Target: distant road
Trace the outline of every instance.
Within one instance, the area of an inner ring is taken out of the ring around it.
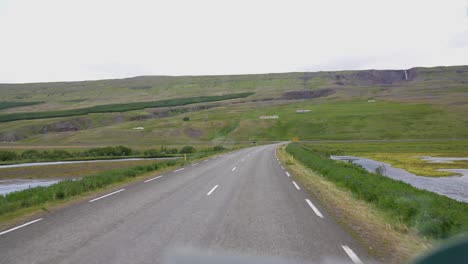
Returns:
[[[368,262],[369,258],[365,249],[328,215],[326,211],[293,180],[274,155],[277,144],[244,149],[212,159],[201,161],[163,175],[159,175],[95,197],[89,200],[67,208],[50,213],[12,229],[0,231],[0,263],[161,263],[165,253],[177,248],[186,247],[218,253],[229,252],[245,255],[278,257],[301,263],[318,263],[326,259],[338,259],[343,263],[353,263]]]

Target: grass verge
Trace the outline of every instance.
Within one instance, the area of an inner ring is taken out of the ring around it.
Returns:
[[[0,169],[0,180],[11,179],[69,179],[81,177],[87,175],[93,175],[100,172],[116,169],[121,169],[141,165],[149,165],[158,161],[156,160],[132,160],[130,161],[102,162],[67,164],[37,166],[33,166],[10,168],[4,168]]]
[[[190,161],[177,160],[163,161],[147,165],[134,166],[127,168],[111,170],[84,177],[77,181],[69,180],[63,181],[47,187],[38,187],[22,191],[11,193],[4,196],[0,196],[0,231],[29,218],[36,217],[46,212],[60,208],[80,201],[94,194],[105,191],[108,191],[142,179],[146,177],[154,176],[154,172],[162,173],[184,165],[188,162],[195,161],[213,155],[217,155],[233,150],[217,151],[213,151],[202,153],[197,153],[190,157]]]
[[[0,216],[6,214],[19,210],[44,204],[53,201],[62,200],[96,190],[102,189],[115,183],[122,182],[140,175],[168,167],[182,164],[182,161],[174,160],[155,163],[148,165],[133,166],[128,168],[111,170],[84,177],[78,180],[65,180],[53,185],[46,187],[38,187],[16,192],[10,193],[4,196],[0,196]]]
[[[368,249],[369,253],[384,263],[398,263],[407,262],[411,259],[430,249],[431,249],[432,241],[417,234],[415,230],[406,227],[401,225],[395,225],[389,224],[388,216],[370,204],[355,197],[351,191],[339,186],[305,166],[286,151],[283,145],[278,152],[278,157],[281,159],[292,175],[308,193],[318,199],[325,208],[329,214],[333,216],[335,220],[343,226],[359,241]]]
[[[355,197],[371,204],[386,214],[393,223],[398,223],[416,229],[421,235],[436,239],[447,238],[462,232],[468,231],[468,204],[456,201],[444,196],[439,195],[428,191],[418,189],[408,184],[374,173],[370,173],[363,169],[354,165],[329,159],[327,155],[322,155],[309,149],[302,145],[296,144],[290,144],[286,149],[289,153],[306,166],[313,169],[329,180],[346,189],[352,192]]]

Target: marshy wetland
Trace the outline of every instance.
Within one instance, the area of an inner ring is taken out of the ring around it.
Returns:
[[[417,188],[426,190],[450,197],[450,198],[468,203],[468,169],[442,169],[445,171],[463,174],[460,176],[434,177],[419,176],[402,169],[393,167],[391,164],[371,159],[353,156],[331,156],[332,159],[336,160],[347,161],[362,167],[370,172],[375,172],[389,177],[393,179],[405,182]],[[444,158],[441,160],[450,160],[450,158]]]

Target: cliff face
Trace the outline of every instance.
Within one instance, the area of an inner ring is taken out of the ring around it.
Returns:
[[[354,72],[349,72],[335,75],[336,84],[341,85],[379,85],[392,84],[396,83],[401,82],[411,81],[415,79],[417,75],[416,69],[411,69],[409,70],[366,70]]]

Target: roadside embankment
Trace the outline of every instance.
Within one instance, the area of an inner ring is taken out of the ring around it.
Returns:
[[[399,263],[407,261],[427,250],[435,243],[444,239],[468,230],[468,205],[433,193],[417,189],[405,183],[393,180],[381,175],[371,173],[353,165],[331,160],[325,155],[313,151],[299,144],[291,144],[280,149],[279,155],[293,175],[306,189],[310,194],[318,198],[331,214],[369,248],[370,253],[386,263]]]

